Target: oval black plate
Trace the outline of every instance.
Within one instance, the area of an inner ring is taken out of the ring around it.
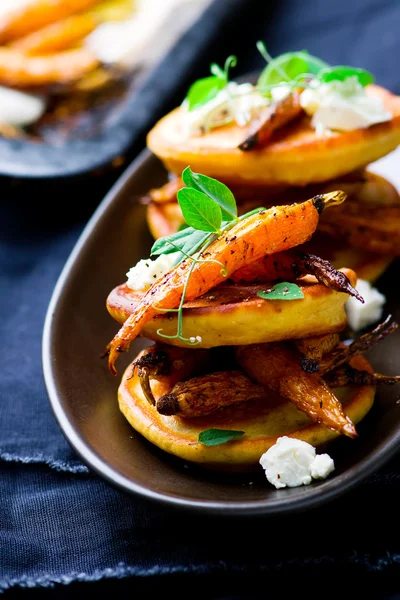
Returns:
[[[105,306],[106,297],[113,287],[125,280],[126,271],[141,258],[148,256],[151,241],[145,221],[145,207],[136,201],[137,197],[166,180],[166,173],[157,159],[146,151],[126,172],[99,206],[74,249],[59,279],[48,309],[43,336],[43,361],[45,380],[51,404],[57,420],[66,438],[87,465],[111,483],[126,491],[174,505],[217,514],[267,514],[303,510],[323,503],[344,493],[376,470],[397,451],[400,440],[400,407],[397,403],[398,388],[382,387],[378,392],[374,408],[358,427],[358,440],[338,439],[328,450],[335,460],[336,470],[327,480],[304,487],[276,491],[266,480],[261,467],[258,473],[244,476],[221,476],[188,464],[159,450],[134,431],[119,411],[117,401],[117,389],[122,371],[145,341],[135,341],[130,352],[118,359],[119,377],[110,376],[105,360],[99,358],[105,347],[119,327],[107,313]],[[400,331],[383,341],[370,357],[376,369],[388,373],[400,373],[400,356],[397,351]],[[399,269],[395,265],[381,281],[379,286],[382,291],[388,290],[388,309],[400,320],[399,292],[389,282]]]

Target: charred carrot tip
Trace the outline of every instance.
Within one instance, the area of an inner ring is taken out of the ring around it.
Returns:
[[[326,208],[337,205],[342,204],[347,197],[347,194],[341,190],[337,190],[329,193],[324,194],[320,194],[314,197],[313,200],[314,205],[318,213],[321,214]]]
[[[109,353],[108,366],[111,373],[115,376],[117,375],[117,371],[114,365],[115,361],[115,357],[116,358],[112,350]]]
[[[350,422],[343,426],[342,431],[345,435],[351,438],[355,438],[358,436],[357,432],[353,423]]]

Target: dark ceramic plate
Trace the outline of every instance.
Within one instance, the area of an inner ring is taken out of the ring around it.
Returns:
[[[138,131],[131,110],[134,114],[137,93],[140,89],[140,79],[133,73],[91,94],[76,94],[66,92],[62,95],[54,96],[45,115],[20,138],[0,138],[0,175],[23,178],[46,178],[75,176],[102,168],[116,161],[119,165]]]
[[[396,401],[400,391],[394,387],[383,387],[379,390],[374,407],[358,428],[358,440],[340,439],[329,447],[336,464],[336,470],[327,480],[304,487],[276,491],[267,481],[261,468],[255,475],[227,476],[217,475],[188,464],[159,450],[134,431],[119,411],[117,401],[117,387],[124,368],[143,344],[143,340],[133,343],[130,352],[119,358],[119,377],[114,377],[109,373],[106,362],[99,357],[119,327],[107,313],[105,306],[106,297],[113,287],[125,280],[126,271],[141,258],[147,257],[151,243],[145,220],[145,207],[137,201],[137,197],[166,180],[166,173],[158,160],[146,151],[127,171],[99,206],[79,240],[59,279],[48,310],[43,336],[43,363],[47,389],[56,418],[66,438],[87,465],[109,482],[130,493],[138,494],[167,503],[210,513],[227,514],[259,514],[282,513],[310,508],[343,494],[376,470],[396,452],[400,439],[400,406]],[[387,373],[400,373],[400,355],[398,349],[400,331],[383,341],[370,357],[376,370]],[[398,279],[398,268],[394,265],[381,281],[379,288],[388,295],[388,310],[400,319],[399,288],[389,284],[392,278]]]
[[[188,7],[183,15],[181,9],[179,22],[169,26],[158,38],[159,47],[164,48],[161,59],[157,57],[147,69],[119,78],[106,88],[92,93],[91,97],[76,96],[72,103],[69,94],[54,96],[48,112],[29,132],[29,136],[18,139],[0,138],[0,175],[23,178],[61,178],[78,176],[94,171],[120,165],[143,146],[143,137],[169,105],[174,106],[180,102],[197,73],[202,73],[202,62],[209,52],[209,47],[220,32],[229,16],[225,3],[211,2],[200,10]],[[176,43],[171,48],[168,36],[174,31],[178,37]],[[69,116],[65,116],[67,104],[73,110]],[[241,0],[233,0],[233,11]]]

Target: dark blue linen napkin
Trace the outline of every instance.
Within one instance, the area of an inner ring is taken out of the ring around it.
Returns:
[[[362,485],[338,501],[311,512],[284,518],[240,520],[195,517],[120,493],[88,471],[69,448],[53,419],[43,381],[41,363],[41,335],[48,302],[62,267],[93,210],[119,173],[115,170],[74,180],[25,182],[9,180],[0,181],[0,338],[3,344],[0,377],[0,591],[18,587],[48,587],[53,585],[126,578],[160,580],[179,575],[194,579],[214,575],[231,582],[240,575],[254,582],[282,581],[287,589],[298,575],[310,581],[320,575],[331,579],[341,572],[364,578],[371,576],[390,578],[400,571],[400,545],[398,531],[398,509],[400,498],[400,463],[397,457]],[[305,48],[331,63],[356,65],[370,69],[381,84],[400,92],[396,57],[400,54],[400,5],[395,0],[307,1],[258,2],[254,0],[217,0],[149,77],[137,98],[141,118],[134,121],[130,159],[144,146],[145,133],[162,114],[181,101],[191,80],[207,74],[210,61],[223,62],[228,54],[239,55],[238,75],[262,67],[262,61],[255,49],[256,39],[264,39],[273,55],[288,50]]]

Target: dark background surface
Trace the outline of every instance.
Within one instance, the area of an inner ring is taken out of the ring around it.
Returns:
[[[49,406],[41,371],[41,333],[48,303],[59,273],[89,217],[124,167],[59,181],[20,181],[4,178],[0,183],[0,335],[2,342],[2,368],[0,372],[0,532],[1,539],[0,588],[9,588],[6,596],[69,597],[76,593],[132,593],[149,594],[173,592],[175,596],[251,598],[277,592],[282,596],[307,591],[308,597],[344,597],[364,593],[370,598],[398,598],[400,554],[398,507],[400,503],[400,473],[398,457],[340,501],[289,518],[221,519],[195,517],[123,495],[89,472],[72,453],[56,425]],[[124,160],[126,165],[145,145],[145,133],[161,115],[181,102],[191,81],[207,74],[210,61],[222,63],[229,54],[236,54],[240,60],[233,76],[260,68],[264,63],[255,48],[256,39],[264,39],[272,56],[288,50],[306,49],[329,62],[363,67],[372,71],[378,82],[399,94],[400,4],[397,0],[297,1],[217,0],[200,22],[187,34],[151,76],[141,94],[143,115],[132,134],[132,145]]]

